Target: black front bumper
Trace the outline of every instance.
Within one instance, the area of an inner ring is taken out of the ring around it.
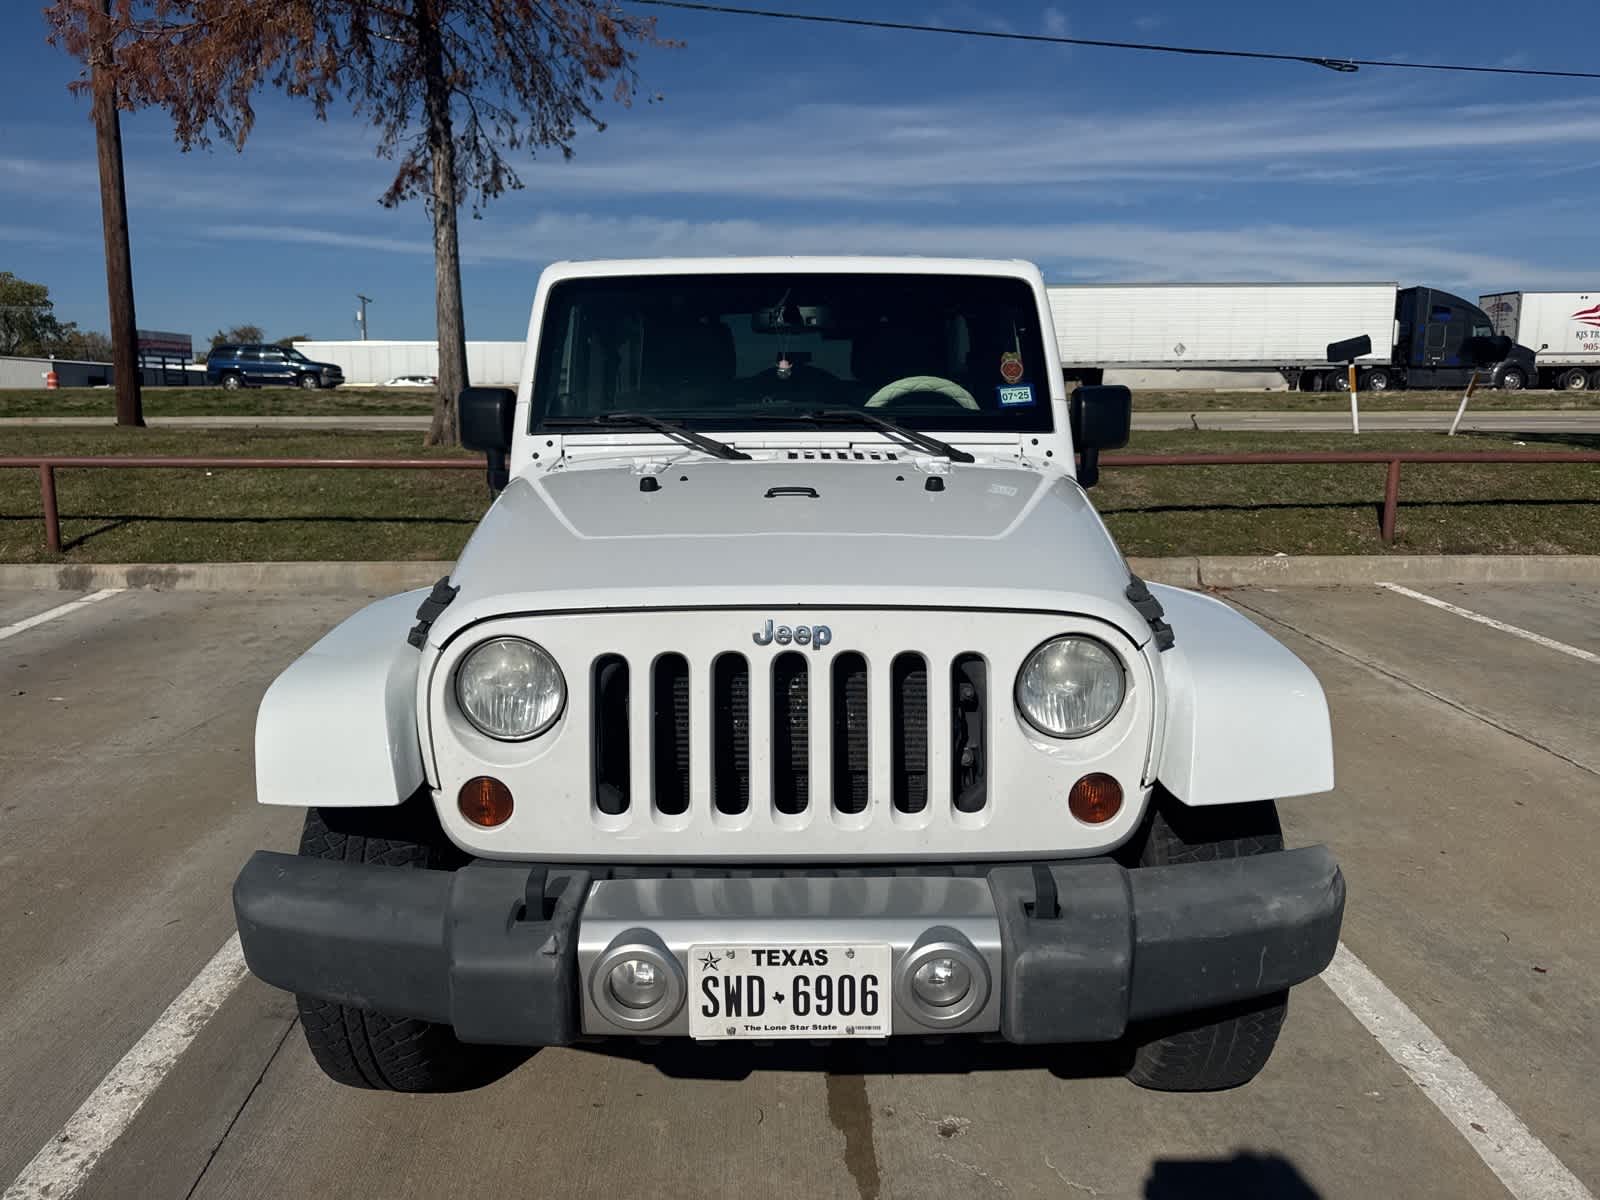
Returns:
[[[1130,870],[1100,860],[993,866],[984,874],[995,905],[1001,950],[999,1034],[1018,1043],[1109,1041],[1121,1037],[1129,1023],[1265,996],[1317,975],[1333,957],[1346,896],[1343,879],[1331,852],[1319,846],[1232,860]],[[608,870],[479,861],[453,872],[366,865],[258,851],[235,881],[234,904],[245,957],[255,975],[279,988],[374,1011],[450,1024],[463,1041],[526,1045],[566,1044],[580,1037],[579,929],[591,884]],[[730,904],[738,886],[728,872],[702,872],[728,881]],[[915,880],[919,868],[881,872]],[[818,878],[849,877],[852,872],[826,870]],[[927,876],[949,875],[949,867],[928,867]]]

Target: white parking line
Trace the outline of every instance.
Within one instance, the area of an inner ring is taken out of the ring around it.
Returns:
[[[57,1134],[48,1141],[5,1191],[3,1200],[66,1200],[79,1190],[103,1154],[116,1141],[202,1029],[247,974],[239,939],[235,932],[127,1054],[117,1063]]]
[[[1544,636],[1511,624],[1497,620],[1400,585],[1382,581],[1378,586],[1429,605],[1490,627],[1525,639],[1534,643],[1588,662],[1600,664],[1600,655]]]
[[[1492,1091],[1442,1043],[1438,1036],[1342,943],[1321,978],[1456,1129],[1517,1200],[1592,1200],[1596,1198]]]
[[[5,640],[15,635],[59,617],[66,615],[126,590],[119,588],[108,588],[84,596],[15,623],[0,627],[0,640]]]

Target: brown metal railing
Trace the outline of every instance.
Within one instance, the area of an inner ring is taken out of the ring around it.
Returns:
[[[1101,468],[1346,464],[1386,464],[1387,471],[1380,526],[1380,537],[1385,545],[1394,543],[1402,464],[1534,464],[1557,465],[1591,463],[1600,465],[1600,451],[1373,451],[1345,451],[1104,455],[1100,460]],[[38,471],[47,547],[52,553],[61,551],[61,537],[55,473],[60,468],[136,469],[233,468],[264,469],[484,470],[483,460],[473,458],[379,459],[276,458],[231,456],[197,457],[97,456],[0,456],[0,468],[32,468]]]
[[[328,459],[225,456],[204,457],[100,456],[0,456],[0,467],[36,468],[38,472],[47,548],[52,552],[61,552],[61,536],[55,472],[61,468],[159,469],[186,468],[222,469],[231,468],[273,469],[375,469],[398,470],[429,469],[484,469],[483,461],[475,458],[398,459]]]
[[[1395,535],[1402,465],[1406,463],[1459,464],[1553,464],[1600,463],[1600,451],[1377,451],[1287,452],[1149,455],[1131,454],[1102,456],[1101,467],[1357,464],[1386,464],[1387,472],[1380,526],[1380,538],[1385,545],[1392,545]]]

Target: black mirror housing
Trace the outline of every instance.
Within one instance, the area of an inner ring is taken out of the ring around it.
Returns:
[[[1069,401],[1071,432],[1075,448],[1079,450],[1117,449],[1126,446],[1131,432],[1132,394],[1128,387],[1120,385],[1079,386],[1073,392]]]
[[[1371,336],[1361,335],[1354,338],[1328,344],[1326,348],[1327,362],[1352,363],[1372,352]]]
[[[486,452],[500,451],[508,454],[512,444],[516,398],[516,393],[512,389],[493,387],[469,387],[460,392],[459,403],[460,434],[463,444],[470,449]]]
[[[1070,432],[1078,455],[1077,480],[1085,488],[1094,486],[1099,480],[1099,452],[1103,449],[1116,449],[1126,446],[1131,433],[1132,393],[1128,387],[1121,385],[1089,385],[1076,388],[1069,399]]]
[[[468,387],[460,393],[458,404],[461,441],[467,448],[484,452],[487,460],[487,482],[491,494],[498,494],[508,483],[508,456],[513,442],[516,401],[516,394],[512,389],[489,387]]]

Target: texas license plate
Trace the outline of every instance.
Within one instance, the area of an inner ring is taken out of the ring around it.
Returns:
[[[690,1035],[696,1039],[881,1038],[890,1034],[892,948],[887,944],[785,943],[759,946],[694,945],[690,949]]]

